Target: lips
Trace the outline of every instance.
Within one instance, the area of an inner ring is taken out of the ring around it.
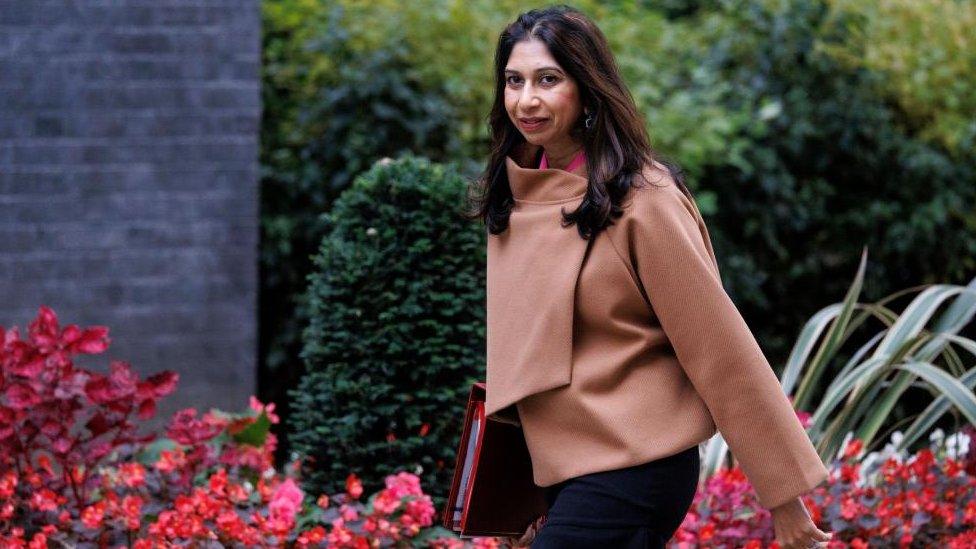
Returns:
[[[519,118],[519,122],[522,128],[528,131],[534,130],[539,128],[547,122],[549,118],[532,117],[534,118]]]

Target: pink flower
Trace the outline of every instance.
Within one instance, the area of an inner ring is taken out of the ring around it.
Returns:
[[[436,512],[431,499],[429,495],[424,495],[418,499],[413,499],[406,504],[406,511],[401,517],[402,522],[404,518],[408,517],[414,522],[422,526],[431,526]]]
[[[408,495],[421,495],[422,491],[420,485],[420,478],[408,472],[402,471],[395,475],[389,475],[384,479],[388,490],[394,498],[399,499]]]
[[[353,521],[359,519],[359,513],[357,509],[351,505],[344,504],[340,506],[340,514],[342,518],[346,521]]]
[[[387,515],[391,514],[400,506],[401,500],[389,489],[385,489],[380,492],[373,501],[373,506],[376,511]]]
[[[801,426],[805,429],[809,428],[812,422],[812,416],[810,413],[803,411],[796,411],[796,414],[801,423]]]
[[[294,481],[290,478],[287,478],[277,486],[272,495],[269,505],[269,510],[272,517],[283,520],[289,523],[293,522],[295,516],[300,509],[304,494]]]
[[[261,411],[265,413],[272,424],[276,424],[280,422],[280,418],[274,413],[275,403],[270,403],[266,405],[260,402],[256,397],[252,395],[249,400],[250,408],[255,411],[260,415]]]

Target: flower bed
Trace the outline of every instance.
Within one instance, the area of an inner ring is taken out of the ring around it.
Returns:
[[[967,444],[976,431],[968,425],[954,440],[964,442],[965,451],[943,444],[938,436],[933,446],[906,457],[890,451],[891,444],[883,451],[864,457],[861,441],[849,439],[841,455],[831,463],[828,482],[803,497],[814,521],[823,530],[833,532],[833,538],[827,545],[832,548],[903,547],[934,546],[952,548],[976,548],[976,454]],[[696,494],[691,510],[668,546],[683,549],[706,545],[710,547],[776,547],[771,517],[768,511],[759,505],[755,493],[741,470],[736,468],[721,470],[707,481],[706,486]],[[862,472],[862,462],[880,463],[869,475]]]
[[[464,542],[436,524],[436,511],[416,475],[405,471],[387,477],[385,488],[363,500],[363,489],[355,473],[347,477],[343,494],[311,496],[300,489],[297,460],[280,472],[272,466],[276,439],[270,427],[279,421],[273,408],[252,397],[245,413],[184,409],[171,416],[163,436],[139,433],[139,423],[154,416],[157,402],[177,389],[178,374],[166,371],[141,380],[124,361],[111,361],[107,375],[74,366],[75,355],[103,353],[110,344],[107,327],[60,326],[54,311],[42,306],[23,339],[17,328],[0,331],[0,547],[99,546],[146,548],[179,546],[248,547],[500,547],[499,540],[487,537]],[[828,547],[940,546],[955,549],[976,547],[976,450],[969,443],[976,431],[970,426],[945,440],[936,430],[932,447],[904,457],[888,447],[865,456],[859,440],[849,440],[834,463],[827,483],[804,497],[815,523],[835,534]],[[737,468],[719,470],[697,494],[689,512],[669,547],[776,547],[770,514],[761,507],[744,474]]]
[[[273,404],[264,405],[252,397],[249,410],[241,414],[185,409],[171,416],[164,437],[138,433],[139,421],[153,417],[158,400],[176,390],[178,375],[167,371],[141,381],[126,362],[112,361],[107,375],[74,366],[74,355],[103,353],[109,346],[108,328],[98,326],[84,329],[71,325],[61,328],[53,310],[42,306],[23,339],[17,327],[0,331],[0,547],[101,546],[142,548],[180,546],[313,546],[350,547],[451,545],[443,528],[430,528],[435,514],[430,498],[421,491],[418,476],[405,472],[387,477],[385,488],[362,502],[362,487],[354,473],[347,476],[345,493],[310,497],[298,487],[296,462],[281,474],[272,467],[276,439],[269,427],[278,421]]]

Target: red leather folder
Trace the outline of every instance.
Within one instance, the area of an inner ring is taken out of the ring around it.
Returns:
[[[442,517],[442,526],[460,534],[461,539],[484,536],[521,537],[531,523],[547,512],[544,489],[534,484],[530,457],[521,427],[504,421],[485,417],[485,382],[475,382],[471,388],[458,450],[452,485]]]

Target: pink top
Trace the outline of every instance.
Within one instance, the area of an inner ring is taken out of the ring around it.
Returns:
[[[569,172],[574,171],[577,167],[585,162],[585,154],[583,148],[580,149],[571,161],[569,165],[563,170]],[[543,153],[540,164],[539,169],[548,169],[548,162],[546,154]]]

